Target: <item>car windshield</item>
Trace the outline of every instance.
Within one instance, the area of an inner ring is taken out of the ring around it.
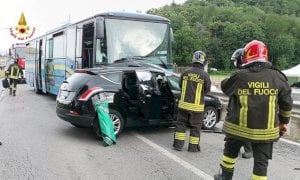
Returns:
[[[169,43],[168,41],[169,33],[167,24],[148,22],[134,21],[115,19],[106,19],[107,45],[107,53],[108,61],[111,62],[122,58],[133,57],[138,56],[151,58],[151,61],[156,64],[161,64],[161,60],[162,61],[167,64],[168,60]]]

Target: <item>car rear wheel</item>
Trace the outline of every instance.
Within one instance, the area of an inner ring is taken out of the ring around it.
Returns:
[[[113,122],[115,135],[117,136],[123,131],[124,127],[124,119],[121,113],[116,110],[112,109],[111,108],[109,112],[110,116],[110,117],[112,121]]]
[[[216,109],[217,108],[215,108],[211,106],[207,106],[209,107],[205,107],[202,128],[208,130],[212,130],[215,126],[217,122],[218,118],[218,113]]]
[[[121,113],[116,110],[112,109],[109,110],[110,117],[112,121],[113,122],[115,135],[117,136],[123,131],[124,127],[124,119]],[[98,139],[102,139],[102,136],[99,123],[98,117],[97,116],[94,120],[93,125],[93,129],[94,133]]]

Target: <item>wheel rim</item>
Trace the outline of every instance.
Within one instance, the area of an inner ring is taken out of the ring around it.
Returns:
[[[217,120],[217,115],[215,111],[211,109],[210,109],[206,111],[204,115],[204,119],[203,122],[206,128],[212,128],[215,124]]]
[[[110,114],[110,117],[113,123],[114,127],[114,133],[117,134],[118,134],[119,130],[120,132],[121,124],[120,116],[119,118],[118,116],[114,114]]]

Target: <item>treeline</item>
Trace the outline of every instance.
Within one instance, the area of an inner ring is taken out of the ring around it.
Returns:
[[[274,65],[280,69],[288,68],[300,63],[300,0],[187,0],[183,5],[174,3],[157,9],[150,9],[147,13],[159,15],[163,16],[171,20],[174,35],[173,50],[173,61],[180,66],[190,65],[192,54],[195,50],[201,50],[205,51],[210,62],[210,66],[222,70],[229,70],[233,68],[230,62],[231,55],[235,49],[242,47],[247,43],[254,39],[263,41],[269,48],[269,59]]]

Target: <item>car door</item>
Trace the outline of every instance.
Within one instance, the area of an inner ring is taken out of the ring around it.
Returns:
[[[155,83],[155,74],[150,72],[151,71],[138,71],[136,72],[139,82],[139,99],[141,106],[141,112],[143,117],[148,120],[161,119],[161,94]]]
[[[179,75],[175,74],[171,73],[173,74],[168,74],[167,77],[168,81],[170,85],[170,87],[174,96],[174,119],[176,119],[177,111],[177,109],[181,93],[181,89],[179,85],[179,79],[180,79]]]

